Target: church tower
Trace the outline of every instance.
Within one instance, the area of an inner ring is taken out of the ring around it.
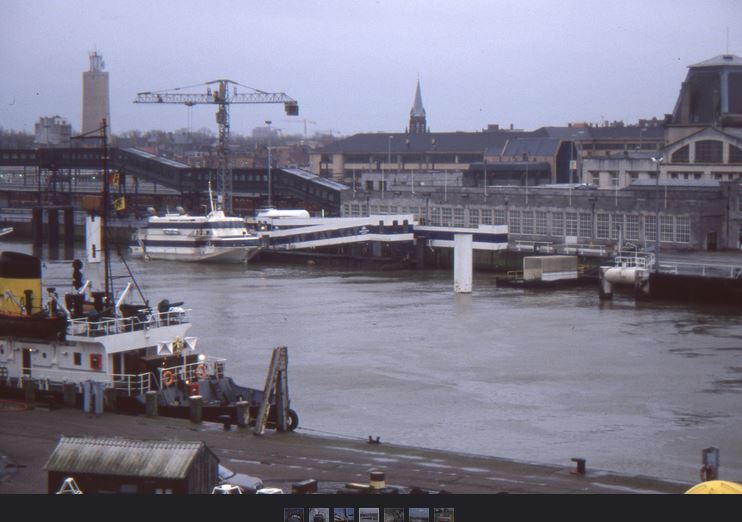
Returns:
[[[428,132],[426,118],[426,113],[422,103],[420,84],[419,78],[418,81],[413,106],[410,112],[410,117],[408,131],[409,134],[424,134]]]

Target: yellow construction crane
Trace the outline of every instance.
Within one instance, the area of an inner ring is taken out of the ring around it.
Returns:
[[[229,105],[234,104],[254,104],[283,103],[287,116],[297,116],[299,112],[298,102],[284,93],[270,93],[249,87],[230,80],[220,79],[201,84],[159,91],[138,93],[134,103],[156,103],[181,104],[191,107],[197,104],[214,104],[218,105],[216,116],[218,127],[218,153],[217,190],[219,207],[229,215],[232,211],[232,174],[228,148],[230,127],[229,122]],[[206,87],[205,93],[188,93],[179,91],[198,87]],[[247,89],[250,91],[238,93],[238,87]],[[228,89],[231,84],[232,92]]]

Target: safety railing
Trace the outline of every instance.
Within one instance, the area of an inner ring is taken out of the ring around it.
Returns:
[[[195,362],[171,366],[158,369],[159,375],[159,389],[168,387],[178,382],[196,382],[200,380],[211,378],[219,378],[224,376],[224,372],[226,359],[211,357],[206,357],[202,360],[199,360]]]
[[[86,318],[71,319],[69,334],[75,336],[96,337],[100,336],[118,334],[173,325],[189,323],[190,309],[179,309],[166,312],[151,312],[141,316],[107,318],[97,321]]]
[[[128,396],[135,396],[142,395],[157,388],[153,385],[152,378],[152,374],[149,372],[146,373],[136,374],[113,374],[111,377],[111,381],[110,386],[117,390],[119,393],[124,393]]]
[[[705,263],[673,262],[660,261],[659,266],[659,272],[670,273],[681,275],[693,275],[697,276],[736,279],[742,278],[742,266],[736,265],[713,264]]]

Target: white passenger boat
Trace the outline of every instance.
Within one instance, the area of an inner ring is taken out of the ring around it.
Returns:
[[[257,254],[261,247],[261,239],[248,231],[242,218],[236,217],[227,217],[222,210],[213,210],[205,216],[193,216],[183,213],[171,213],[164,216],[151,216],[148,220],[146,227],[139,229],[133,234],[129,249],[132,256],[147,259],[174,260],[194,262],[212,262],[231,263],[246,262]]]

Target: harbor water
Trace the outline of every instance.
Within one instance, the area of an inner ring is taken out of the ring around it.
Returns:
[[[742,316],[734,309],[673,303],[635,302],[632,296],[616,295],[612,302],[600,302],[597,287],[539,291],[497,287],[493,274],[474,272],[473,294],[454,295],[451,271],[360,272],[320,266],[254,264],[227,266],[128,260],[150,305],[165,297],[193,310],[191,335],[199,337],[199,351],[227,359],[227,374],[241,384],[262,389],[273,346],[288,346],[291,405],[300,415],[300,432],[367,439],[369,435],[386,442],[574,467],[573,458],[585,458],[588,471],[605,470],[698,483],[702,449],[715,445],[720,451],[720,478],[742,482]],[[0,243],[0,248],[30,251],[27,245]],[[122,263],[116,262],[113,272],[126,273]]]

